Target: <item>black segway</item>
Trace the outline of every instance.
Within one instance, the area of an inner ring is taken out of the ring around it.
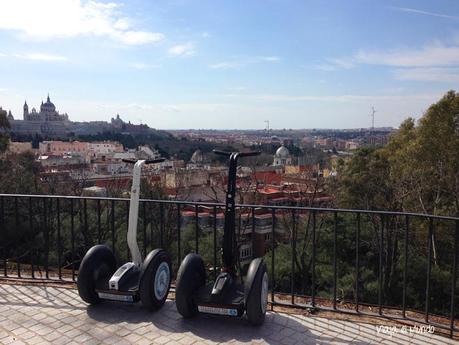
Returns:
[[[266,266],[262,258],[256,258],[251,261],[244,283],[240,283],[236,271],[237,248],[236,244],[235,219],[236,172],[238,157],[256,156],[261,152],[250,152],[246,153],[232,152],[232,153],[214,150],[214,153],[229,157],[228,189],[226,195],[224,232],[223,247],[223,262],[224,266],[214,283],[206,283],[206,272],[203,261],[200,255],[195,253],[188,254],[181,263],[178,273],[176,284],[176,304],[178,312],[185,318],[194,317],[198,312],[239,317],[243,316],[245,312],[250,323],[254,325],[261,325],[265,318],[268,296],[268,276]]]
[[[161,158],[153,160],[122,160],[125,162],[134,164],[130,203],[127,242],[131,254],[132,262],[127,262],[117,269],[115,257],[111,249],[105,245],[96,245],[89,249],[81,262],[78,274],[77,285],[80,297],[89,304],[96,304],[104,300],[109,300],[134,303],[140,300],[144,306],[151,310],[161,308],[165,302],[170,286],[172,272],[170,256],[164,249],[156,249],[151,251],[143,262],[137,242],[137,229],[139,202],[141,171],[143,165],[161,162],[165,160]]]

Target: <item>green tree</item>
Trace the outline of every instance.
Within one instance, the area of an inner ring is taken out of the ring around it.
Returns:
[[[4,109],[3,111],[0,107],[0,153],[5,152],[8,146],[9,137],[6,132],[10,127],[10,124],[7,118],[7,113]]]

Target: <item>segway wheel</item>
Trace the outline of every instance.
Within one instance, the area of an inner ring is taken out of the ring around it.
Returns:
[[[162,307],[166,300],[170,288],[172,271],[170,257],[166,251],[162,249],[155,249],[146,257],[143,264],[139,287],[140,299],[143,305],[150,310],[156,310]]]
[[[190,318],[194,316],[198,313],[198,309],[193,297],[193,296],[198,289],[205,284],[206,276],[204,264],[202,258],[198,254],[190,253],[185,257],[180,266],[177,277],[176,284],[176,306],[179,313],[185,318]]]
[[[116,269],[116,261],[111,249],[104,245],[97,245],[90,248],[84,257],[79,268],[77,282],[78,293],[82,300],[90,304],[99,304],[101,301],[96,291],[96,282],[102,280],[106,279],[107,283]]]
[[[260,259],[253,259],[249,267],[245,289],[247,293],[246,296],[246,312],[249,322],[253,325],[257,326],[261,325],[264,321],[267,308],[268,296],[268,276],[265,263]]]

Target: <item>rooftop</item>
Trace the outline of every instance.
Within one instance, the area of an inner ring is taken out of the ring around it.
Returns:
[[[88,307],[78,296],[77,291],[69,286],[55,286],[43,284],[26,285],[0,284],[0,344],[102,344],[230,344],[343,344],[347,343],[370,344],[388,343],[393,344],[453,344],[455,340],[428,333],[419,334],[415,332],[389,334],[383,323],[378,325],[342,319],[326,318],[306,315],[268,312],[266,322],[259,328],[252,327],[244,319],[226,319],[201,315],[195,319],[185,320],[177,313],[174,300],[168,300],[161,310],[151,313],[142,308],[137,304],[104,303],[95,307]],[[401,330],[400,325],[389,328]]]

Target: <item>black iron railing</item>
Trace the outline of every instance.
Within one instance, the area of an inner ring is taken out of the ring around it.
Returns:
[[[270,275],[271,305],[292,306],[313,310],[323,310],[379,316],[425,323],[446,330],[452,338],[458,331],[457,266],[459,243],[459,218],[395,212],[277,206],[237,205],[237,236],[241,251],[238,266],[243,272],[252,257],[265,256]],[[129,212],[129,199],[112,198],[0,194],[0,276],[25,279],[49,279],[57,281],[75,281],[80,261],[89,247],[98,243],[105,243],[111,247],[120,263],[129,259],[126,237]],[[188,252],[199,252],[204,258],[211,277],[215,277],[221,265],[221,249],[223,204],[160,200],[140,200],[138,233],[139,245],[144,256],[155,247],[163,247],[172,254],[174,271]]]

